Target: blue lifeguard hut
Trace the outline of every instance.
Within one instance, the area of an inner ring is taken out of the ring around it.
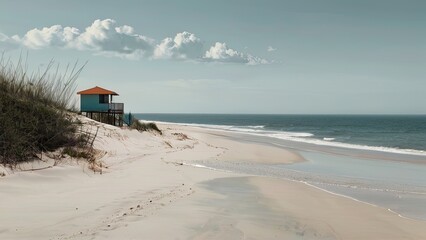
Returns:
[[[80,96],[80,112],[87,117],[97,121],[109,124],[116,126],[123,126],[124,103],[117,103],[113,102],[113,96],[118,96],[119,94],[113,91],[96,86],[92,88],[77,92]]]

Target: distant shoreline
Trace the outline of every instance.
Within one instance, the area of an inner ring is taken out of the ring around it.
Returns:
[[[405,117],[398,116],[395,121],[391,115],[384,118],[389,126],[382,126],[383,117],[371,116],[364,118],[364,115],[352,115],[357,118],[353,121],[350,116],[332,115],[253,115],[199,114],[190,114],[186,115],[176,114],[133,114],[140,119],[148,121],[153,121],[166,124],[168,123],[202,127],[259,136],[265,136],[278,139],[334,148],[351,149],[365,151],[367,152],[372,151],[418,156],[419,157],[407,157],[411,160],[420,158],[419,162],[426,158],[426,145],[421,141],[426,141],[426,116],[414,116],[408,117],[408,123],[414,126],[402,126],[406,121]],[[412,146],[407,148],[395,147],[399,145]],[[334,127],[333,123],[344,125],[341,127]],[[413,133],[417,127],[419,132]],[[362,123],[357,123],[359,117]],[[331,124],[326,123],[330,118]],[[319,125],[313,122],[320,121]],[[304,125],[306,121],[307,126]],[[298,119],[301,123],[297,122]]]

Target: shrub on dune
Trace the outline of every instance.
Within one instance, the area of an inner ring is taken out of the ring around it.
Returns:
[[[77,63],[71,68],[67,67],[63,75],[59,74],[58,68],[53,69],[54,65],[52,60],[45,71],[40,74],[28,75],[20,60],[16,66],[10,61],[5,62],[2,58],[0,62],[0,163],[12,165],[33,159],[38,154],[43,151],[52,151],[61,147],[77,145],[78,141],[76,121],[75,121],[69,111],[75,111],[75,104],[74,97],[76,86],[76,80],[83,67],[78,68]]]
[[[135,118],[133,118],[133,120],[130,126],[130,128],[135,129],[139,131],[154,131],[159,133],[162,134],[162,132],[154,122],[150,122],[146,123],[142,122],[139,120]]]

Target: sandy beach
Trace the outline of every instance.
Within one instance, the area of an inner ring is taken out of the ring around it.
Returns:
[[[163,135],[119,128],[84,119],[87,129],[100,129],[94,144],[99,153],[97,172],[83,160],[65,159],[61,161],[49,160],[23,165],[15,170],[0,168],[6,176],[0,178],[0,239],[420,239],[426,239],[426,222],[402,217],[386,209],[327,192],[302,182],[210,169],[199,165],[199,161],[209,161],[272,165],[279,164],[296,164],[305,161],[297,151],[249,141],[238,141],[230,137],[232,133],[178,125],[160,125]]]

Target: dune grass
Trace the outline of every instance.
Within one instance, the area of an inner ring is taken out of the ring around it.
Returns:
[[[52,61],[47,65],[46,70],[29,75],[25,66],[20,59],[16,65],[10,60],[5,60],[4,56],[0,60],[0,164],[13,165],[33,159],[42,151],[52,151],[61,147],[74,146],[78,144],[78,137],[76,134],[78,122],[74,120],[70,111],[75,111],[75,100],[76,81],[85,64],[78,68],[78,62],[71,66],[69,64],[61,75],[59,66]]]
[[[146,123],[142,122],[136,118],[133,118],[130,127],[131,129],[135,129],[139,131],[154,131],[160,133],[158,134],[162,134],[162,132],[154,122],[150,122]]]

